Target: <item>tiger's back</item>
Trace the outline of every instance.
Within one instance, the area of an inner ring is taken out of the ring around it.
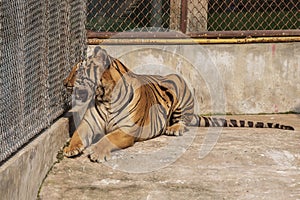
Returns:
[[[106,98],[110,96],[109,101],[105,101],[103,96],[95,96],[98,101],[98,106],[104,105],[101,109],[107,109],[107,115],[102,118],[103,121],[107,121],[106,132],[110,132],[121,128],[123,131],[133,135],[136,141],[139,141],[152,138],[162,134],[179,135],[185,130],[185,126],[189,123],[193,114],[194,104],[193,96],[188,88],[186,83],[180,76],[173,74],[166,76],[136,75],[128,69],[124,70],[125,66],[117,60],[114,60],[111,66],[110,73],[119,74],[122,76],[112,75],[106,77],[122,77],[115,81],[114,80],[113,90],[100,92],[101,94],[105,93]],[[173,127],[172,132],[168,132],[168,128]],[[180,127],[175,128],[174,124],[180,124]],[[102,75],[102,82],[104,81]]]

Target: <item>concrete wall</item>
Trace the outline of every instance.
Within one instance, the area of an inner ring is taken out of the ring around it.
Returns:
[[[127,45],[122,46],[110,45],[103,46],[111,55],[119,58],[130,68],[139,73],[154,74],[167,74],[172,72],[181,73],[193,89],[198,103],[197,113],[225,113],[244,114],[290,112],[288,111],[300,112],[300,43],[261,43],[257,44],[188,45],[137,45],[133,46]]]
[[[54,162],[58,160],[56,157],[58,152],[63,146],[69,135],[68,118],[61,118],[42,134],[35,139],[0,167],[0,199],[7,200],[33,200],[37,198],[39,188],[51,167],[52,167]]]

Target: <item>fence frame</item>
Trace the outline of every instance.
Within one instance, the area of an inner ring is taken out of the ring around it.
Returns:
[[[252,43],[256,43],[295,42],[300,42],[300,30],[289,30],[283,31],[223,31],[195,33],[186,34],[188,38],[182,38],[179,34],[167,32],[124,32],[120,35],[119,32],[99,32],[87,31],[87,39],[89,45],[97,45],[101,44],[110,45],[128,45],[133,44],[137,45],[142,44],[170,44],[168,45],[177,44],[196,44],[194,43],[203,44],[237,44]]]

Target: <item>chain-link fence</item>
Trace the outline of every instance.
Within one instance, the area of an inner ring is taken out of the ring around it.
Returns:
[[[70,1],[66,0],[49,0],[45,1],[41,0],[0,0],[0,7],[0,90],[0,163],[10,156],[19,148],[25,144],[32,138],[46,128],[59,116],[64,112],[69,101],[62,83],[72,65],[81,59],[84,54],[85,34],[85,21],[86,17],[84,0],[74,0]]]
[[[87,6],[87,29],[99,32],[116,32],[132,30],[147,30],[147,27],[156,27],[162,31],[169,29],[182,31],[184,33],[189,33],[207,31],[230,31],[253,30],[280,30],[299,29],[300,25],[300,0],[188,0],[118,0],[89,0]]]

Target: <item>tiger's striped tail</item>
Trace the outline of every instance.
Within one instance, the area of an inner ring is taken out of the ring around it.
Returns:
[[[239,127],[258,128],[271,128],[287,130],[294,130],[293,126],[283,125],[278,123],[266,122],[257,122],[246,120],[226,119],[222,118],[210,117],[204,116],[194,115],[192,120],[189,125],[190,126],[203,127]]]

